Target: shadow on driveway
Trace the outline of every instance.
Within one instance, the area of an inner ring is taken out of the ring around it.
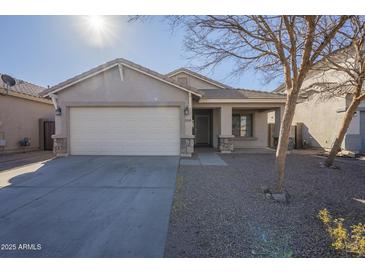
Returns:
[[[26,165],[32,164],[38,162],[53,159],[54,155],[52,151],[33,151],[33,152],[5,154],[0,155],[0,172],[3,171],[15,168]]]

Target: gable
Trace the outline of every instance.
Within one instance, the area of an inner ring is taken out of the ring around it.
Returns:
[[[207,81],[203,80],[191,75],[184,72],[180,72],[170,77],[171,78],[178,82],[179,82],[181,78],[186,78],[187,80],[187,85],[188,87],[192,87],[196,89],[211,89],[218,88],[218,86]]]
[[[123,78],[123,71],[125,67],[147,76],[154,79],[166,84],[177,88],[188,93],[193,94],[196,96],[201,97],[202,93],[197,90],[193,88],[189,88],[185,86],[179,84],[172,79],[166,76],[122,58],[118,58],[98,66],[58,84],[41,92],[40,95],[44,97],[48,96],[51,94],[57,93],[69,87],[86,80],[92,78],[113,68],[118,68],[119,72],[121,78]]]
[[[188,86],[189,86],[196,89],[213,89],[218,88],[222,89],[227,88],[233,88],[229,86],[212,79],[209,78],[203,75],[185,68],[179,68],[165,75],[176,81],[179,81],[179,78],[185,78]]]
[[[188,99],[188,93],[180,89],[126,67],[123,68],[123,75],[122,77],[118,66],[116,66],[94,76],[65,88],[61,92],[57,94],[61,104],[64,102],[86,102],[90,103],[95,102],[137,102],[141,103],[162,102],[186,102]]]

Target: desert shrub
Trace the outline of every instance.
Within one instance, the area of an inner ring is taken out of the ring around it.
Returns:
[[[350,226],[350,229],[347,229],[344,224],[344,218],[333,218],[327,209],[323,209],[318,212],[318,217],[322,222],[324,224],[325,228],[332,240],[331,246],[336,250],[345,252],[346,254],[350,254],[363,257],[365,254],[365,225],[361,223]]]

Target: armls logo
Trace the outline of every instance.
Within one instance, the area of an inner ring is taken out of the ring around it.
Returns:
[[[38,251],[42,249],[42,248],[41,244],[19,244],[18,246],[18,250],[29,250]]]

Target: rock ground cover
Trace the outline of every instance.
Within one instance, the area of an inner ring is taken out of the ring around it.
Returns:
[[[177,177],[178,183],[176,190],[173,209],[171,213],[169,229],[165,252],[165,257],[340,257],[345,255],[335,251],[330,247],[331,241],[326,233],[322,224],[316,216],[320,209],[327,208],[333,216],[345,218],[348,225],[365,221],[365,167],[351,163],[337,162],[338,169],[329,169],[321,167],[322,158],[305,155],[288,155],[286,177],[287,189],[291,197],[290,203],[286,205],[266,198],[262,190],[273,183],[275,178],[275,159],[273,154],[219,154],[229,166],[180,166]]]

